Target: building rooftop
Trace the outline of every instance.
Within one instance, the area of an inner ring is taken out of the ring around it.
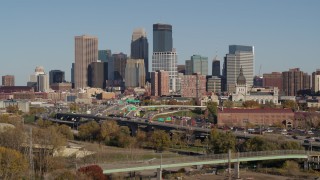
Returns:
[[[290,109],[283,109],[273,108],[257,109],[244,109],[228,108],[223,108],[223,110],[221,109],[218,110],[219,113],[292,113],[294,112]]]

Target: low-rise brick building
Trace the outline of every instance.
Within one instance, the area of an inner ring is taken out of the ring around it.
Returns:
[[[220,126],[230,126],[245,127],[249,124],[256,125],[269,126],[282,123],[285,121],[292,123],[293,123],[294,117],[294,112],[290,109],[267,109],[269,108],[263,109],[240,109],[224,108],[218,110],[218,114],[217,125]]]

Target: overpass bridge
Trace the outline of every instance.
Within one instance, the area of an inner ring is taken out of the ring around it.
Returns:
[[[269,151],[247,152],[233,153],[229,152],[228,154],[219,154],[196,156],[165,159],[156,159],[152,161],[141,162],[136,161],[113,164],[107,165],[109,164],[99,164],[104,169],[103,172],[104,174],[108,174],[124,172],[130,172],[150,170],[157,170],[158,178],[161,177],[161,173],[162,169],[179,168],[191,166],[209,165],[222,164],[228,164],[231,169],[231,163],[234,163],[236,177],[239,177],[239,166],[241,162],[257,161],[287,159],[301,159],[305,161],[304,167],[307,168],[308,166],[308,162],[314,162],[315,158],[313,157],[317,157],[316,160],[319,165],[319,154],[314,155],[310,154],[310,152],[302,150],[278,150],[274,151]]]
[[[184,105],[152,105],[150,106],[140,106],[138,107],[143,109],[152,108],[188,108],[193,109],[198,108],[203,109],[207,109],[207,106],[200,106]]]
[[[128,126],[131,132],[131,135],[135,136],[138,130],[138,129],[142,129],[146,131],[152,131],[156,129],[168,131],[168,132],[174,130],[181,131],[185,131],[192,132],[196,138],[204,139],[211,131],[211,129],[198,127],[186,126],[172,124],[159,122],[149,122],[148,119],[142,118],[118,117],[101,116],[97,116],[85,114],[77,114],[61,113],[57,113],[55,118],[46,119],[56,123],[69,125],[71,127],[76,128],[80,125],[89,121],[94,120],[99,123],[106,120],[114,120],[121,126]],[[307,149],[311,150],[315,150],[320,151],[320,143],[316,142],[306,143],[301,140],[292,140],[290,141],[295,141],[299,143]],[[247,139],[252,138],[256,136],[261,136],[254,134],[247,134],[236,132],[232,132],[236,137],[240,139]]]
[[[98,122],[104,121],[107,120],[114,120],[121,126],[128,126],[130,129],[133,135],[135,135],[135,133],[138,129],[139,128],[146,128],[147,130],[151,130],[158,129],[168,131],[174,130],[191,131],[200,136],[206,134],[210,133],[211,129],[198,127],[194,127],[178,125],[166,123],[156,122],[151,122],[147,119],[143,118],[118,117],[103,116],[99,116],[84,114],[77,114],[61,113],[57,113],[55,118],[48,118],[50,121],[62,124],[65,123],[69,125],[70,127],[70,123],[73,127],[75,127],[84,123],[88,122],[90,120],[94,120]]]

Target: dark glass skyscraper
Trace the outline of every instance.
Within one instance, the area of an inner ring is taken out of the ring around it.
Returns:
[[[148,51],[148,41],[146,35],[146,33],[144,29],[135,29],[132,35],[131,48],[131,58],[134,59],[144,59],[144,62],[146,79],[149,80],[149,70]]]
[[[106,81],[108,78],[108,62],[92,62],[88,67],[88,86],[90,87],[103,88],[101,89],[106,88]]]
[[[98,60],[101,60],[102,62],[106,62],[110,61],[111,57],[112,57],[111,50],[107,50],[109,49],[105,50],[98,50]]]
[[[65,82],[65,72],[60,70],[51,70],[49,73],[49,84],[52,85],[54,83],[60,83]]]
[[[216,59],[214,59],[212,63],[212,76],[218,76],[218,78],[221,74],[220,67],[220,61]]]
[[[168,24],[153,24],[153,52],[171,52],[173,47],[172,30],[172,26]]]

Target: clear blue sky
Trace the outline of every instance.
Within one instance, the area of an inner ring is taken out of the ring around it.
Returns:
[[[182,64],[194,54],[206,55],[211,61],[216,54],[222,60],[228,50],[228,45],[235,44],[255,46],[255,71],[257,75],[261,64],[261,73],[276,71],[284,71],[290,68],[299,67],[304,71],[310,73],[320,67],[319,53],[320,49],[320,0],[269,0],[265,1],[245,0],[222,1],[208,0],[195,1],[189,0],[174,1],[170,0],[155,1],[149,0],[119,0],[115,1],[97,0],[92,1],[76,0],[56,0],[52,1],[34,0],[8,0],[1,1],[0,10],[0,75],[13,74],[16,78],[16,85],[26,85],[30,74],[34,72],[35,67],[39,65],[44,66],[46,73],[53,69],[59,69],[66,72],[66,79],[70,81],[70,72],[71,64],[74,60],[74,36],[85,34],[94,35],[99,38],[99,49],[110,49],[114,52],[123,52],[130,55],[130,45],[132,32],[134,28],[142,27],[146,29],[149,42],[150,55],[152,51],[152,23],[170,23],[173,27],[173,46],[177,49],[178,57],[178,63]]]

